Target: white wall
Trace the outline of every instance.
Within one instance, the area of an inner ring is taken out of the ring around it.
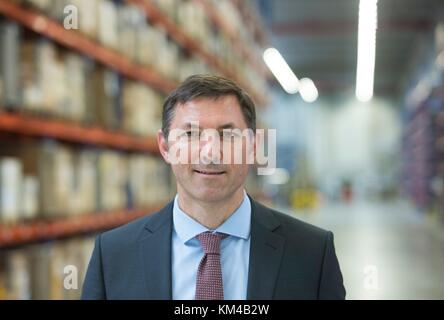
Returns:
[[[327,179],[333,179],[349,177],[356,180],[366,180],[381,181],[387,173],[386,163],[395,160],[400,151],[400,137],[401,125],[400,118],[395,108],[387,101],[375,99],[365,104],[358,102],[353,98],[337,106],[322,104],[314,111],[315,124],[312,128],[309,153],[313,163],[313,169],[318,180]],[[394,167],[399,164],[393,163]]]
[[[321,99],[311,104],[304,103],[298,95],[276,94],[273,98],[273,105],[264,112],[259,110],[259,116],[272,128],[277,128],[277,137],[278,143],[292,144],[300,151],[305,152],[315,179],[321,183],[347,178],[351,178],[357,181],[373,181],[377,182],[389,176],[386,166],[387,162],[393,162],[400,150],[400,117],[396,108],[388,101],[375,98],[370,103],[360,103],[354,98],[331,101],[326,99]],[[392,165],[397,166],[397,162]]]

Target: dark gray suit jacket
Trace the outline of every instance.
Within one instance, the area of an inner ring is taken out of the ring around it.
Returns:
[[[335,252],[332,233],[313,226],[261,205],[250,197],[252,208],[250,254],[247,299],[345,299],[345,292],[342,275]],[[97,236],[95,246],[83,286],[82,299],[172,299],[171,253],[173,200],[158,212]],[[193,270],[184,270],[185,273]]]

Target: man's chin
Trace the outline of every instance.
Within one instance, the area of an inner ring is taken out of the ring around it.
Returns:
[[[199,190],[197,195],[196,193],[196,197],[199,201],[206,202],[217,202],[225,200],[227,197],[227,193],[222,191],[221,188],[207,188],[209,189]]]

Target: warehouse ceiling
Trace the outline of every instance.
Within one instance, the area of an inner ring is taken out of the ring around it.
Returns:
[[[314,81],[321,93],[353,93],[355,88],[356,74],[358,16],[359,0],[258,0],[256,2],[268,28],[270,44],[279,50],[299,78],[308,77]],[[396,97],[403,93],[413,69],[418,63],[419,43],[432,35],[439,13],[442,17],[443,0],[378,0],[378,27],[376,37],[375,94]]]

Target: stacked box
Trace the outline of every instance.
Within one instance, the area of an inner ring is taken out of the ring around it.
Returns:
[[[86,97],[85,62],[78,54],[66,54],[66,78],[64,82],[66,88],[69,88],[69,94],[67,94],[66,104],[64,105],[65,109],[62,113],[65,117],[75,121],[82,122],[86,117]]]
[[[125,158],[119,153],[111,151],[103,151],[98,156],[98,174],[99,178],[98,185],[98,204],[99,210],[107,211],[112,210],[122,209],[126,207],[127,193],[126,195],[127,181],[127,176]]]
[[[122,54],[128,57],[132,60],[137,60],[137,48],[138,44],[137,41],[137,29],[146,26],[145,17],[143,13],[136,7],[132,6],[123,6],[118,12],[118,28],[119,50]]]
[[[137,45],[136,52],[136,61],[142,65],[156,67],[159,62],[160,52],[160,47],[165,46],[166,41],[167,41],[165,32],[163,30],[146,25],[143,25],[136,29],[136,41]]]
[[[119,101],[120,93],[120,82],[118,74],[112,71],[103,68],[99,68],[93,72],[93,88],[95,95],[96,115],[98,124],[104,127],[112,129],[116,129],[120,128],[120,99]]]
[[[153,90],[139,83],[129,81],[124,84],[122,95],[123,117],[123,128],[127,131],[132,133],[141,135],[152,136],[156,135],[157,131],[161,126],[161,103],[162,105],[161,97]]]
[[[96,211],[97,199],[96,155],[95,151],[87,151],[73,152],[72,149],[59,145],[51,143],[46,143],[42,148],[42,157],[40,177],[41,181],[41,186],[42,214],[50,217],[83,214]]]
[[[178,17],[177,16],[177,6],[183,1],[181,0],[154,0],[153,3],[163,12],[169,17],[172,21],[177,22]]]
[[[25,176],[23,180],[22,187],[22,196],[21,205],[22,203],[21,211],[23,219],[27,220],[31,220],[37,217],[39,210],[39,182],[36,176]]]
[[[20,54],[21,71],[20,74],[20,82],[23,94],[23,107],[27,109],[34,110],[42,108],[42,90],[40,86],[39,72],[37,60],[38,50],[40,42],[31,40],[25,40],[21,43]]]
[[[6,268],[8,275],[7,275],[8,299],[21,300],[27,300],[31,299],[31,292],[32,288],[31,285],[29,256],[28,255],[28,251],[25,247],[25,249],[16,250],[9,253],[6,261],[7,265]]]
[[[170,198],[169,186],[168,182],[169,176],[168,167],[159,159],[155,157],[150,157],[142,155],[131,155],[128,160],[128,177],[130,192],[132,196],[133,202],[131,205],[135,207],[145,207],[151,204],[166,201]]]
[[[42,145],[42,157],[40,177],[41,181],[42,205],[41,214],[47,217],[54,217],[66,215],[69,213],[69,205],[71,198],[72,184],[74,180],[74,172],[72,162],[72,156],[68,149],[50,141]]]
[[[16,23],[8,21],[0,20],[0,108],[7,107],[19,107],[21,103],[21,93],[19,80],[20,68],[19,58],[20,38],[20,28]]]
[[[23,172],[21,163],[17,158],[9,157],[0,158],[0,218],[3,222],[10,223],[16,223],[20,218],[20,212],[21,208],[20,201],[20,196],[22,192],[21,187]]]
[[[100,0],[98,3],[98,38],[99,42],[106,46],[111,48],[118,49],[119,45],[117,25],[117,15],[118,9],[116,5],[112,1],[104,0]]]
[[[32,299],[45,300],[49,299],[51,296],[51,289],[52,285],[50,277],[50,267],[52,256],[52,252],[53,243],[43,243],[45,244],[35,245],[30,247],[29,252],[29,257],[31,268],[30,272],[32,292]]]

